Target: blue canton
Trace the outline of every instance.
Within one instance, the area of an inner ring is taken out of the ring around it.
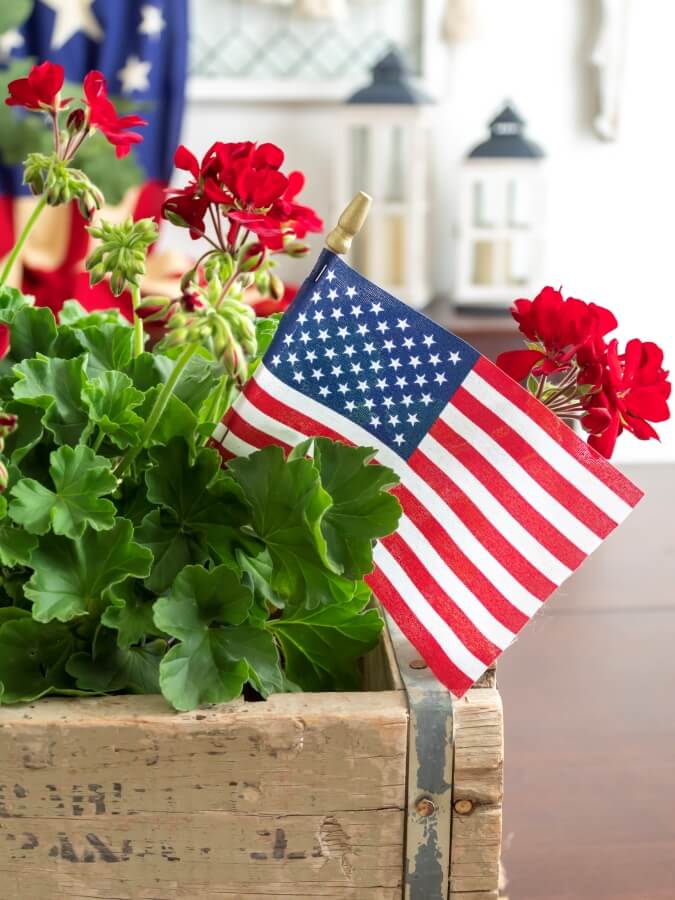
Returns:
[[[364,279],[330,251],[323,251],[315,268],[282,320],[276,336],[264,358],[265,366],[284,383],[356,423],[404,458],[409,458],[480,356],[473,348],[426,317]]]

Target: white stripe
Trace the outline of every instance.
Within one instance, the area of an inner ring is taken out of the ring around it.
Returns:
[[[467,443],[500,472],[525,501],[549,521],[554,527],[577,547],[588,555],[603,541],[553,497],[526,472],[521,465],[482,429],[450,403],[443,412],[440,417],[460,435]]]
[[[543,429],[527,415],[476,373],[472,370],[463,382],[462,387],[511,427],[542,457],[565,478],[576,487],[615,522],[620,523],[631,511],[631,507],[586,468],[579,463]]]
[[[374,557],[377,564],[398,592],[401,598],[424,628],[430,633],[450,660],[473,681],[477,680],[487,667],[484,663],[475,657],[421,594],[402,568],[381,543],[377,543],[374,552]]]
[[[309,437],[265,413],[252,403],[243,393],[235,402],[235,411],[250,425],[269,434],[273,434],[275,438],[280,440],[292,447]]]
[[[394,470],[408,488],[448,534],[462,551],[491,582],[511,604],[530,617],[541,607],[541,601],[520,584],[481,543],[427,483],[410,468],[404,460],[364,429],[329,408],[296,391],[276,378],[266,367],[260,365],[254,377],[258,384],[271,395],[284,399],[287,404],[307,416],[341,434],[357,445],[376,447],[378,461]],[[234,407],[239,411],[239,398]]]
[[[540,572],[554,584],[559,585],[571,574],[571,570],[563,564],[534,538],[462,464],[454,457],[431,435],[427,434],[420,444],[418,449],[439,468],[478,509],[512,546]]]
[[[220,442],[224,448],[236,456],[246,456],[260,449],[244,441],[229,431]]]
[[[421,564],[450,597],[475,626],[490,642],[503,649],[510,645],[515,635],[492,615],[449,567],[410,519],[403,514],[399,524],[398,533],[416,556]]]

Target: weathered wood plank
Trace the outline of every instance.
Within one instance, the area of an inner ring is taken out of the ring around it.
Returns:
[[[462,700],[456,701],[454,706],[455,728],[455,765],[454,769],[450,888],[452,900],[498,897],[502,824],[503,770],[504,753],[503,738],[503,715],[500,695],[495,687],[472,688]]]
[[[266,703],[237,703],[177,716],[158,697],[126,697],[91,700],[49,700],[25,707],[0,709],[0,879],[9,896],[28,900],[214,900],[218,898],[308,897],[362,900],[399,900],[401,892],[408,712],[402,691],[384,691],[360,694],[278,695]]]

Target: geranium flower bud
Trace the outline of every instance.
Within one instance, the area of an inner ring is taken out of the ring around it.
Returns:
[[[8,472],[6,466],[0,460],[0,492],[4,492],[8,486],[9,478]]]
[[[18,419],[16,415],[14,414],[4,412],[0,412],[0,437],[4,438],[8,436],[16,430]]]
[[[66,122],[66,127],[68,134],[72,135],[77,134],[82,131],[85,125],[86,119],[84,110],[80,108],[76,108],[69,113]]]

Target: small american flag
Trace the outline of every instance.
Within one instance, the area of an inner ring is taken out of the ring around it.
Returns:
[[[325,250],[284,318],[260,366],[213,437],[224,459],[247,454],[272,442],[289,449],[307,437],[318,436],[376,448],[376,460],[392,468],[402,481],[395,491],[404,511],[397,533],[379,542],[375,549],[376,569],[367,579],[373,591],[438,678],[456,695],[461,697],[514,638],[541,605],[631,511],[642,492],[581,440],[568,426],[469,345],[357,274],[337,255]]]

